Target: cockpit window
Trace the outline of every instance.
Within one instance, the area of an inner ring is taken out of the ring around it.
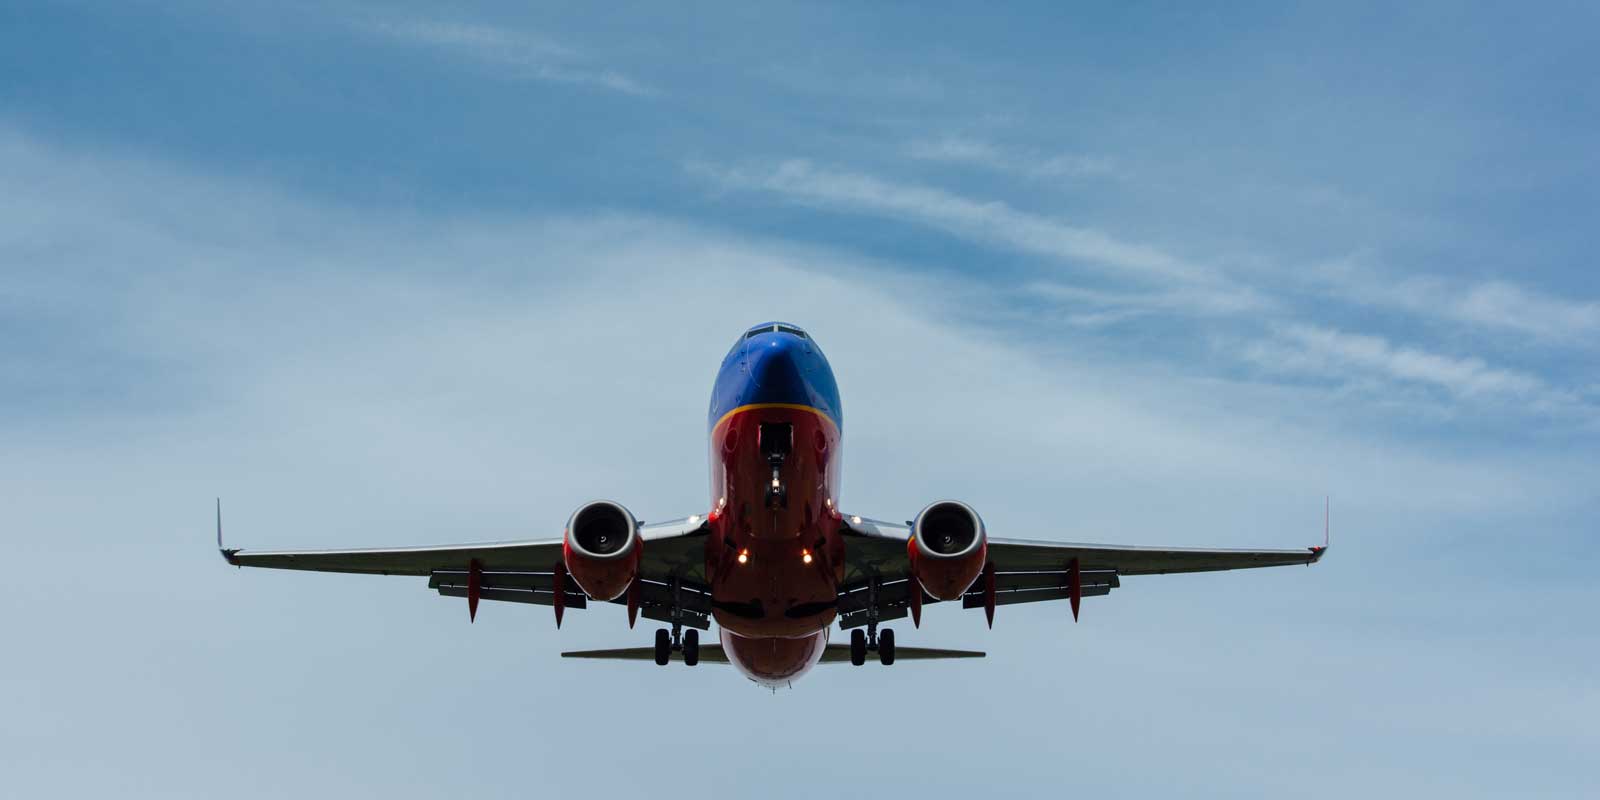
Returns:
[[[787,333],[794,335],[800,338],[807,338],[807,334],[802,330],[792,326],[776,323],[768,325],[765,325],[752,329],[745,334],[745,338],[750,338],[760,334],[776,332]]]

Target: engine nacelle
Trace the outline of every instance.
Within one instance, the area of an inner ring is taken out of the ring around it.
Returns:
[[[967,591],[982,572],[987,558],[986,532],[981,518],[969,505],[956,501],[941,501],[929,505],[915,518],[908,547],[912,575],[930,597],[946,601],[957,600]]]
[[[608,501],[595,501],[578,508],[570,518],[564,535],[563,556],[568,573],[585,594],[596,600],[609,601],[622,595],[637,576],[642,550],[642,544],[637,521],[629,511],[619,504]]]

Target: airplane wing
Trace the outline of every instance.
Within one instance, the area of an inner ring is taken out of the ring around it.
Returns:
[[[224,558],[234,566],[382,575],[428,576],[428,587],[447,597],[467,598],[474,564],[478,565],[480,600],[556,606],[557,573],[564,573],[561,539],[394,548],[279,551],[255,551],[222,547],[220,509],[218,513],[218,545]],[[704,542],[707,530],[703,517],[693,517],[639,527],[643,547],[639,577],[639,613],[646,618],[670,623],[673,585],[677,584],[685,626],[709,630],[710,596],[704,573]],[[590,601],[569,578],[562,586],[560,609],[585,608]],[[625,597],[612,602],[625,605]]]
[[[992,581],[994,606],[1107,595],[1121,584],[1121,576],[1218,571],[1316,563],[1327,550],[1327,545],[1298,549],[1220,549],[1168,548],[1056,542],[988,537],[988,553],[992,573],[987,569],[961,599],[964,608],[987,608]],[[840,625],[845,629],[866,625],[873,604],[871,586],[877,580],[876,605],[878,622],[902,618],[909,615],[913,589],[920,591],[910,579],[907,548],[911,527],[851,515],[844,520],[847,559],[846,576],[840,595]],[[924,594],[924,605],[939,602]]]

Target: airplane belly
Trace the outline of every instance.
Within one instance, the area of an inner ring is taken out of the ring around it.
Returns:
[[[756,404],[730,412],[714,425],[711,437],[713,508],[706,554],[715,618],[720,627],[746,637],[799,637],[825,630],[837,616],[837,586],[843,575],[843,547],[837,505],[838,430],[827,416],[805,405]]]
[[[720,632],[721,643],[730,663],[751,680],[766,686],[781,687],[802,676],[818,663],[825,651],[829,632],[825,629],[807,636],[793,638],[771,637],[745,637],[725,629]]]

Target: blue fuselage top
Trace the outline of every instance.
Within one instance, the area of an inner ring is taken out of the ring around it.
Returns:
[[[838,389],[832,369],[819,347],[802,329],[786,323],[770,322],[750,328],[733,346],[722,363],[713,388],[709,412],[708,427],[712,428],[730,412],[746,406],[780,404],[814,408],[834,423],[835,427],[842,430],[842,414]]]

